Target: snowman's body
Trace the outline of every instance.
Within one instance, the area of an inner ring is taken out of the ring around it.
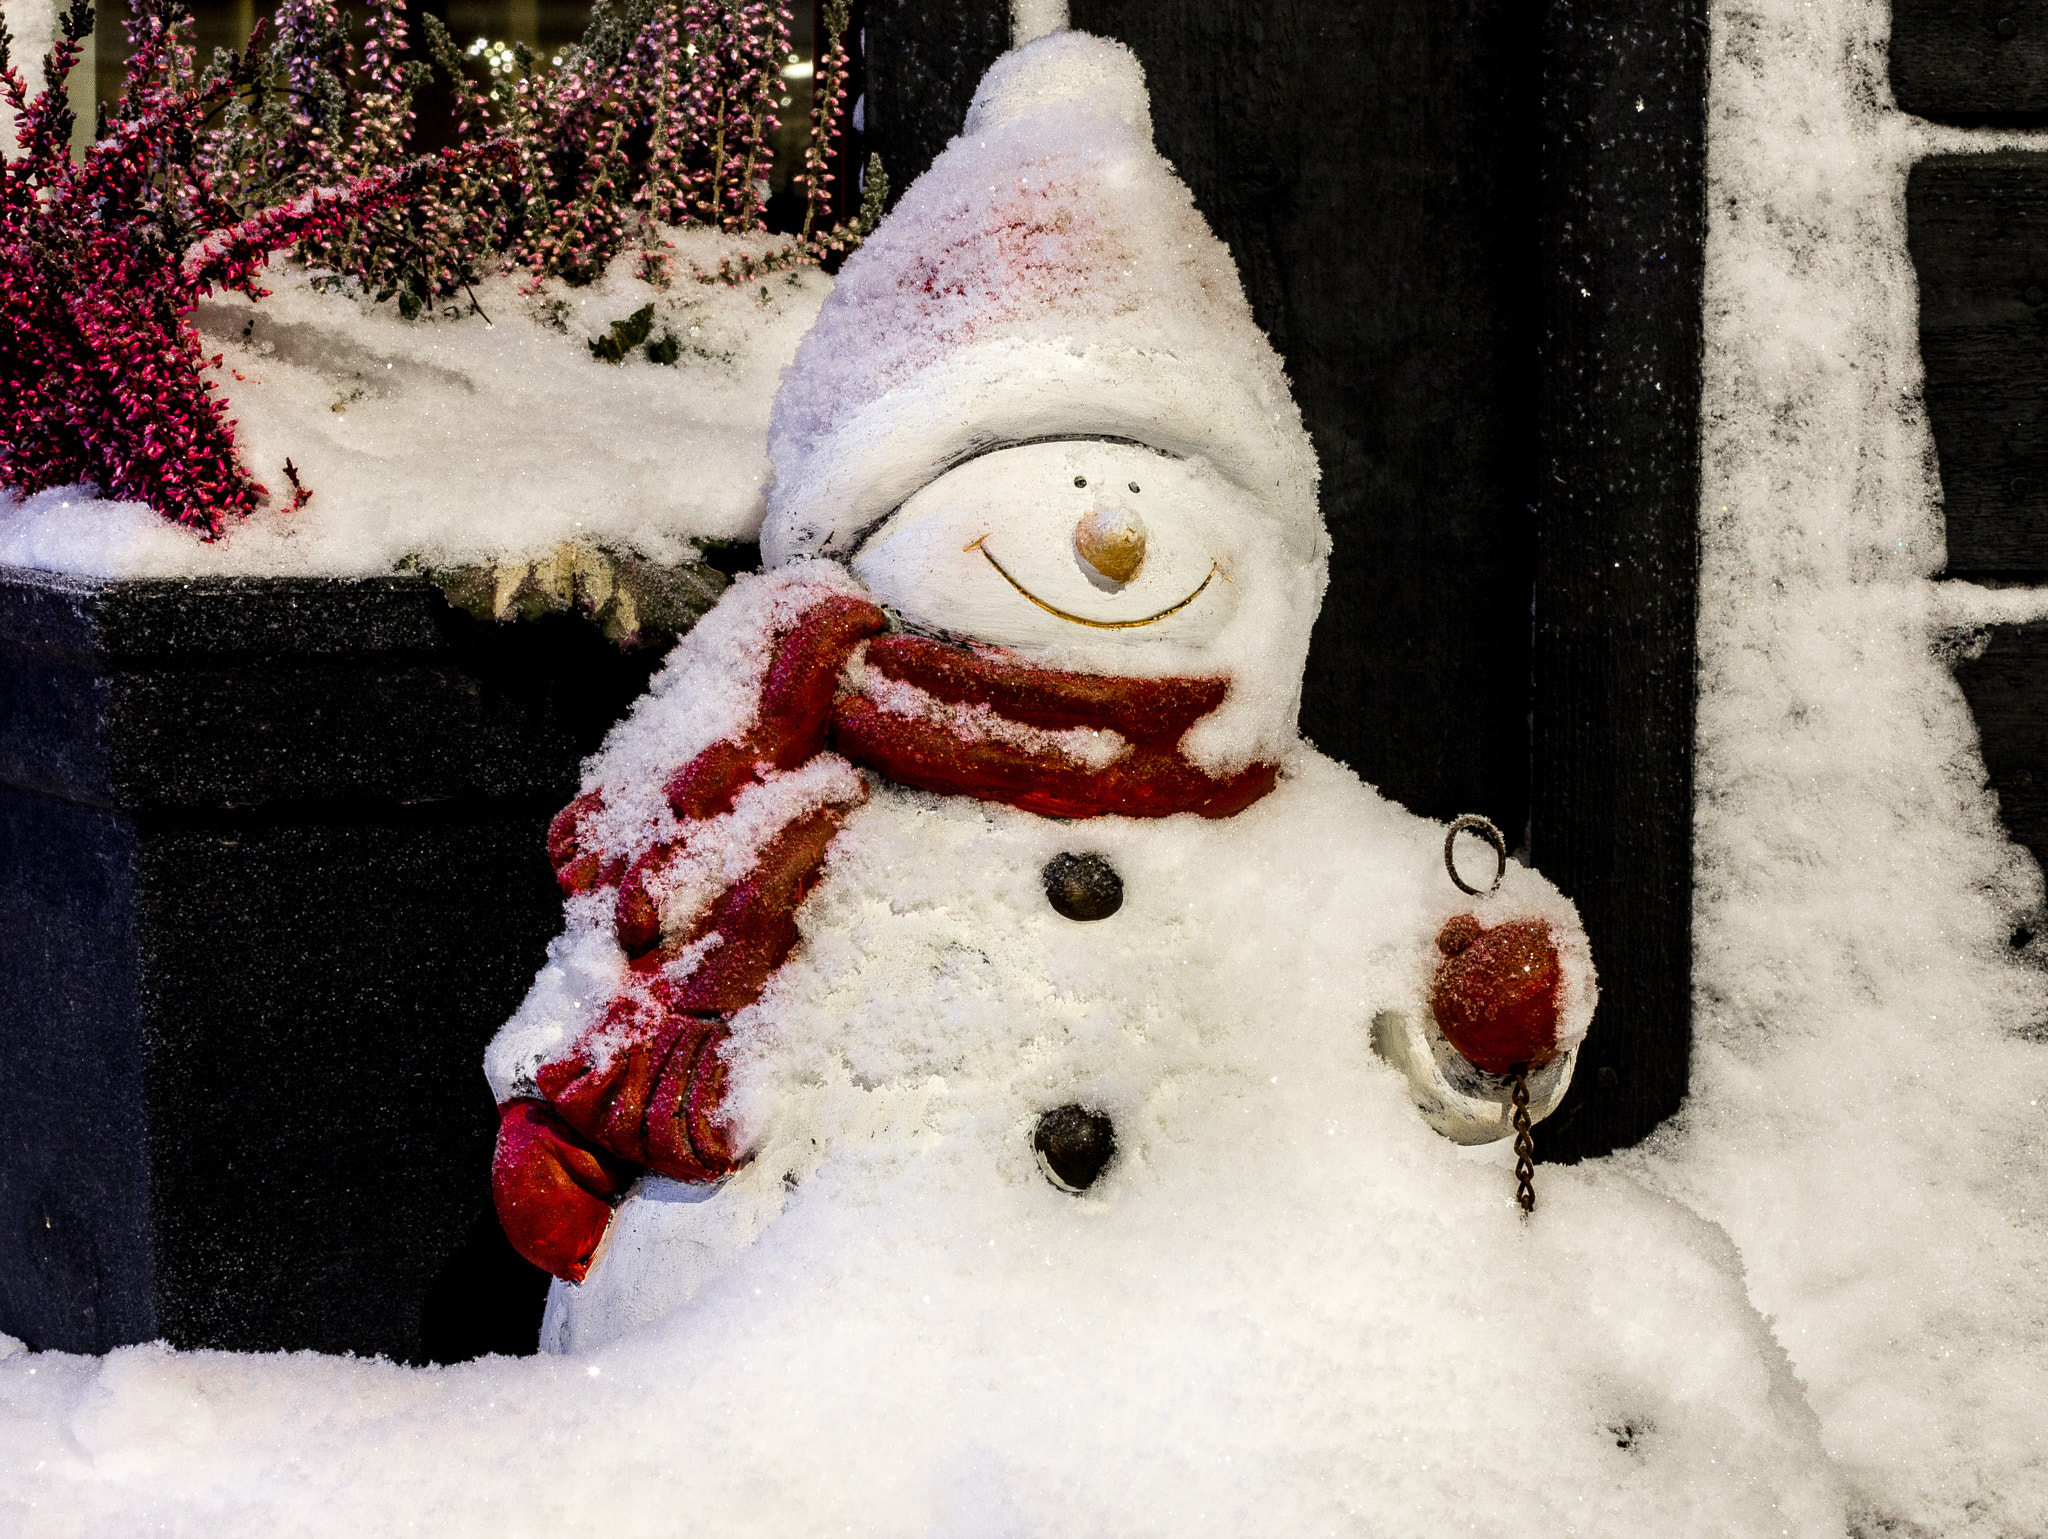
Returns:
[[[716,1185],[644,1176],[622,1203],[586,1281],[553,1285],[542,1342],[604,1374],[655,1361],[689,1385],[703,1425],[649,1428],[653,1439],[696,1438],[751,1479],[761,1513],[796,1530],[819,1514],[780,1506],[774,1458],[827,1470],[858,1532],[869,1501],[930,1511],[926,1528],[875,1525],[873,1532],[1187,1534],[1512,1532],[1601,1535],[1839,1534],[1842,1518],[1815,1425],[1781,1352],[1748,1302],[1726,1237],[1600,1162],[1544,1169],[1536,1215],[1518,1213],[1503,1142],[1460,1149],[1431,1123],[1476,1137],[1505,1120],[1492,1087],[1426,1031],[1430,940],[1445,913],[1570,915],[1537,874],[1514,866],[1495,898],[1473,906],[1443,874],[1440,826],[1403,813],[1327,758],[1302,749],[1273,792],[1230,820],[1057,819],[879,784],[834,840],[826,877],[798,913],[803,940],[759,1003],[734,1021],[732,1102],[753,1157]],[[1048,1180],[1029,1137],[1043,1109],[1074,1101],[1109,1114],[1118,1152],[1078,1196]],[[1053,911],[1040,871],[1071,850],[1104,856],[1125,882],[1117,913],[1082,923]],[[1555,1101],[1566,1064],[1540,1077],[1541,1101]]]
[[[1151,144],[1142,72],[1118,45],[1058,34],[1006,56],[984,82],[965,130],[845,269],[778,396],[763,576],[741,580],[685,640],[596,761],[550,842],[569,898],[567,932],[486,1064],[506,1116],[496,1179],[509,1233],[558,1276],[544,1344],[606,1363],[653,1350],[695,1393],[738,1470],[762,1447],[844,1469],[849,1492],[896,1482],[931,1492],[929,1532],[1839,1533],[1812,1419],[1744,1289],[1726,1238],[1599,1163],[1544,1171],[1536,1213],[1518,1213],[1506,1150],[1512,1081],[1482,1073],[1436,1031],[1509,977],[1469,994],[1439,985],[1495,938],[1543,935],[1516,963],[1551,1013],[1521,1058],[1535,1120],[1557,1106],[1596,1002],[1591,954],[1573,908],[1540,874],[1510,862],[1496,892],[1474,898],[1445,872],[1445,828],[1401,811],[1297,736],[1299,685],[1327,573],[1313,450],[1225,252]],[[1081,1192],[1053,1180],[1033,1132],[1060,1108],[1109,1120],[1116,1152]],[[1122,882],[1115,912],[1079,919],[1055,908],[1044,872],[1062,854],[1103,860]]]
[[[546,1064],[569,1054],[601,1078],[624,1049],[616,1009],[654,974],[688,981],[729,942],[703,918],[791,824],[821,810],[838,823],[783,960],[728,1021],[719,1119],[743,1165],[717,1184],[648,1175],[619,1205],[594,1256],[563,1268],[547,1317],[551,1346],[589,1346],[684,1303],[764,1237],[815,1171],[852,1151],[986,1201],[1075,1202],[1040,1170],[1033,1125],[1067,1105],[1110,1119],[1118,1153],[1080,1203],[1110,1212],[1143,1182],[1244,1180],[1305,1141],[1425,1136],[1442,1157],[1509,1135],[1511,1080],[1482,1073],[1442,1040],[1428,1005],[1446,919],[1546,920],[1558,970],[1555,1033],[1526,1084],[1538,1122],[1563,1095],[1596,998],[1591,957],[1574,909],[1539,874],[1514,864],[1478,902],[1445,871],[1445,828],[1405,813],[1300,740],[1295,726],[1303,664],[1327,577],[1314,459],[1277,358],[1250,318],[1230,262],[1151,143],[1143,78],[1117,45],[1067,34],[1019,50],[989,73],[964,133],[848,266],[782,386],[772,444],[778,475],[762,539],[769,575],[742,581],[683,643],[589,771],[573,844],[612,875],[575,897],[557,958],[488,1058],[501,1103],[548,1097]],[[680,791],[679,772],[757,739],[785,648],[803,654],[806,619],[849,601],[977,672],[965,696],[939,697],[874,662],[875,639],[833,656],[838,695],[868,707],[867,730],[837,716],[817,758],[770,749],[732,801]],[[919,754],[876,756],[874,739],[923,734],[962,756],[1019,754],[1082,804],[1080,816],[1042,816],[1014,775],[935,795]],[[1122,880],[1122,907],[1086,922],[1055,911],[1042,873],[1061,853],[1105,859]],[[1120,703],[1084,727],[988,679],[1096,680]],[[1148,690],[1203,683],[1217,692],[1163,740],[1146,735]],[[1089,789],[1157,772],[1176,790],[1163,801]],[[577,1103],[593,1135],[619,1094],[609,1082]],[[700,1071],[666,1069],[664,1108],[688,1102]],[[607,883],[644,898],[635,927]]]
[[[624,1202],[587,1281],[555,1284],[544,1341],[556,1350],[590,1346],[679,1305],[728,1265],[834,1148],[859,1143],[864,1161],[916,1162],[977,1207],[1019,1192],[1053,1212],[1076,1201],[1111,1212],[1132,1186],[1166,1180],[1256,1185],[1282,1151],[1337,1138],[1326,1116],[1339,1107],[1347,1143],[1379,1136],[1388,1098],[1371,1090],[1403,1082],[1371,1049],[1420,1071],[1404,1090],[1440,1128],[1474,1139],[1506,1131],[1505,1089],[1465,1066],[1427,1027],[1431,939],[1448,915],[1475,907],[1445,875],[1442,827],[1403,812],[1323,756],[1303,748],[1271,794],[1235,818],[1054,820],[987,803],[879,786],[834,840],[825,880],[797,914],[803,942],[761,1003],[734,1021],[732,1108],[751,1132],[752,1162],[715,1190],[651,1178]],[[1038,1164],[1030,1134],[1045,1111],[1078,1103],[1111,1118],[1118,1154],[1081,1199],[1057,1191]],[[1123,904],[1107,919],[1077,922],[1051,906],[1041,871],[1066,851],[1105,857],[1123,880]],[[1537,874],[1516,866],[1478,913],[1548,914],[1566,934],[1571,910]],[[1532,1091],[1540,1116],[1568,1082],[1568,1058],[1539,1073]],[[1512,1210],[1513,1180],[1488,1171],[1504,1223]],[[1393,1115],[1415,1124],[1417,1107],[1397,1100]]]

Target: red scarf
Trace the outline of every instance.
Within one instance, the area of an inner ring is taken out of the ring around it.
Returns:
[[[617,888],[614,927],[633,978],[593,1029],[537,1072],[539,1096],[503,1105],[493,1187],[508,1237],[530,1261],[575,1282],[583,1278],[617,1200],[641,1167],[690,1182],[717,1178],[738,1162],[720,1114],[726,1085],[727,1020],[754,1002],[797,943],[795,911],[815,884],[849,805],[826,805],[784,821],[743,877],[664,927],[661,874],[688,850],[692,830],[731,811],[744,790],[832,751],[903,786],[993,801],[1051,817],[1198,815],[1228,818],[1271,790],[1277,769],[1261,763],[1219,780],[1182,757],[1177,746],[1189,728],[1223,702],[1229,681],[1210,678],[1128,678],[1032,668],[1000,653],[885,632],[886,616],[871,602],[836,592],[810,607],[776,643],[752,729],[705,749],[671,776],[664,793],[684,833],[627,861],[592,846],[586,828],[603,805],[597,791],[578,798],[551,825],[548,850],[566,894]],[[1115,732],[1129,746],[1095,769],[1046,734]],[[882,681],[865,692],[845,676],[864,643],[864,670]],[[929,709],[907,715],[872,698],[879,691],[901,706],[904,685]],[[671,965],[715,934],[716,940],[690,968]]]

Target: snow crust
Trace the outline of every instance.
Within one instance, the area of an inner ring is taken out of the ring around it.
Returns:
[[[1944,562],[1944,534],[1922,387],[1903,193],[1910,163],[1926,153],[2048,146],[2048,138],[1934,128],[1892,107],[1886,69],[1888,9],[1880,0],[1726,0],[1712,8],[1698,783],[1695,1038],[1689,1100],[1675,1128],[1622,1162],[1724,1228],[1741,1250],[1751,1295],[1791,1357],[1847,1485],[1856,1534],[2021,1536],[2048,1533],[2048,1059],[2042,958],[2010,950],[2013,926],[2042,904],[2042,873],[2004,834],[1949,661],[1983,623],[2048,615],[2048,594],[1930,582]]]
[[[202,344],[224,360],[212,374],[230,407],[244,464],[272,493],[270,505],[210,544],[137,505],[100,502],[89,488],[55,489],[27,499],[0,498],[0,562],[102,577],[173,577],[220,574],[363,576],[388,573],[410,558],[433,568],[540,557],[567,541],[678,563],[704,540],[754,539],[765,507],[767,419],[777,380],[832,284],[813,268],[733,288],[689,279],[741,250],[764,250],[775,238],[670,230],[677,281],[659,291],[635,277],[637,253],[623,253],[597,284],[525,294],[518,276],[491,278],[474,291],[484,317],[402,319],[392,304],[320,289],[306,271],[279,258],[267,271],[265,300],[223,294],[200,305]],[[662,366],[637,351],[617,365],[592,356],[589,344],[649,304],[654,308],[651,340],[676,339],[677,362]],[[294,511],[284,465],[289,459],[314,496]]]

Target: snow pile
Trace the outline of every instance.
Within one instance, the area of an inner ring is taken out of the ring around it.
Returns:
[[[322,288],[306,271],[279,259],[264,280],[274,293],[258,303],[227,294],[200,305],[202,343],[224,359],[214,378],[231,408],[243,461],[272,494],[270,506],[209,545],[137,504],[105,503],[76,487],[0,505],[0,562],[107,577],[255,574],[379,575],[410,559],[434,568],[540,557],[569,542],[671,562],[687,560],[701,540],[753,539],[765,507],[767,417],[778,378],[831,286],[814,268],[731,288],[681,279],[663,291],[639,281],[629,252],[597,284],[525,294],[516,275],[479,283],[473,296],[483,315],[404,321],[392,305]],[[711,271],[738,247],[757,252],[775,239],[671,230],[676,272]],[[621,324],[642,338],[618,364],[595,357],[590,344],[614,339]],[[292,510],[287,461],[314,495],[305,507]],[[630,324],[649,305],[644,331]]]
[[[617,1314],[663,1301],[617,1297],[634,1276],[695,1292],[688,1308],[594,1345],[556,1316],[571,1355],[421,1371],[347,1360],[122,1350],[101,1361],[29,1353],[0,1364],[0,1490],[23,1534],[432,1532],[715,1531],[892,1535],[1450,1533],[1614,1535],[1841,1534],[1842,1516],[1815,1424],[1721,1234],[1609,1167],[1545,1170],[1534,1222],[1515,1212],[1506,1147],[1461,1153],[1424,1125],[1399,1074],[1373,1056],[1365,1020],[1380,997],[1413,998],[1427,964],[1413,940],[1461,901],[1442,873],[1437,831],[1373,796],[1341,769],[1304,753],[1277,792],[1235,820],[1064,824],[972,803],[884,791],[855,816],[805,919],[806,950],[737,1030],[750,1045],[735,1074],[761,1154],[714,1194],[644,1181],[586,1289]],[[1058,1192],[1035,1166],[1028,1139],[1034,1111],[1073,1098],[1115,1117],[1119,1154],[1088,1196]],[[1101,850],[1127,881],[1116,919],[1079,926],[1048,909],[1037,874],[1051,852]],[[1520,869],[1486,917],[1554,902]],[[699,1247],[653,1278],[631,1265],[640,1246],[674,1257],[679,1232]]]
[[[916,1168],[896,1172],[883,1204],[859,1164],[813,1174],[776,1225],[793,1251],[839,1258],[829,1269],[790,1270],[782,1247],[758,1247],[679,1321],[582,1357],[485,1361],[430,1373],[347,1359],[124,1350],[100,1361],[27,1354],[0,1365],[4,1526],[21,1535],[487,1534],[737,1532],[885,1535],[1450,1533],[1619,1535],[1840,1534],[1825,1492],[1798,1470],[1819,1460],[1811,1422],[1759,1329],[1728,1331],[1741,1291],[1697,1219],[1590,1173],[1557,1180],[1545,1195],[1559,1221],[1518,1238],[1495,1169],[1444,1166],[1435,1138],[1367,1163],[1327,1161],[1325,1129],[1313,1126],[1197,1210],[1160,1190],[1104,1220],[1042,1182],[978,1213]],[[1316,1172],[1399,1193],[1404,1233],[1463,1262],[1436,1295],[1363,1298],[1329,1280],[1388,1261],[1377,1200],[1332,1230],[1320,1205],[1262,1201],[1250,1178]],[[1528,1369],[1530,1348],[1566,1334],[1589,1345],[1588,1380],[1566,1384]],[[1636,1333],[1680,1342],[1662,1379],[1643,1375]],[[1528,1275],[1578,1277],[1571,1295],[1504,1287]],[[909,1275],[886,1251],[909,1237],[924,1267]],[[1351,1117],[1400,1109],[1395,1086]],[[1315,1276],[1278,1260],[1313,1246]],[[1629,1224],[1618,1236],[1589,1221],[1616,1217],[1615,1192]],[[1763,1402],[1773,1414],[1752,1421],[1726,1408]],[[1117,1232],[1129,1222],[1147,1237],[1139,1253]]]
[[[1905,173],[1921,154],[2000,148],[2015,136],[1931,128],[1889,107],[1883,0],[1752,0],[1713,8],[1700,694],[1696,1034],[1691,1097],[1675,1129],[1626,1162],[1726,1229],[1740,1247],[1755,1303],[1774,1322],[1849,1484],[1858,1533],[2037,1535],[2048,1530],[2048,1071],[2042,969],[2007,944],[2018,917],[2040,907],[2043,879],[2029,856],[2005,840],[1943,648],[1988,620],[2048,615],[2048,595],[1929,582],[1944,562],[1943,529],[1920,390],[1915,281],[1905,244]]]

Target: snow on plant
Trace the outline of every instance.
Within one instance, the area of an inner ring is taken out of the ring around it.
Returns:
[[[226,200],[194,152],[207,117],[246,85],[248,56],[225,53],[202,75],[193,67],[189,19],[177,5],[143,0],[129,29],[134,47],[125,99],[79,162],[68,154],[73,121],[63,88],[94,22],[89,0],[73,0],[43,66],[45,89],[31,100],[0,25],[0,83],[18,124],[21,156],[0,166],[0,483],[25,492],[89,480],[111,498],[145,500],[168,517],[210,535],[269,495],[238,460],[226,402],[216,396],[190,315],[199,296],[220,287],[255,295],[254,275],[271,252],[351,224],[419,193],[452,157],[323,182],[245,217]],[[307,496],[288,460],[282,468],[298,504]]]

